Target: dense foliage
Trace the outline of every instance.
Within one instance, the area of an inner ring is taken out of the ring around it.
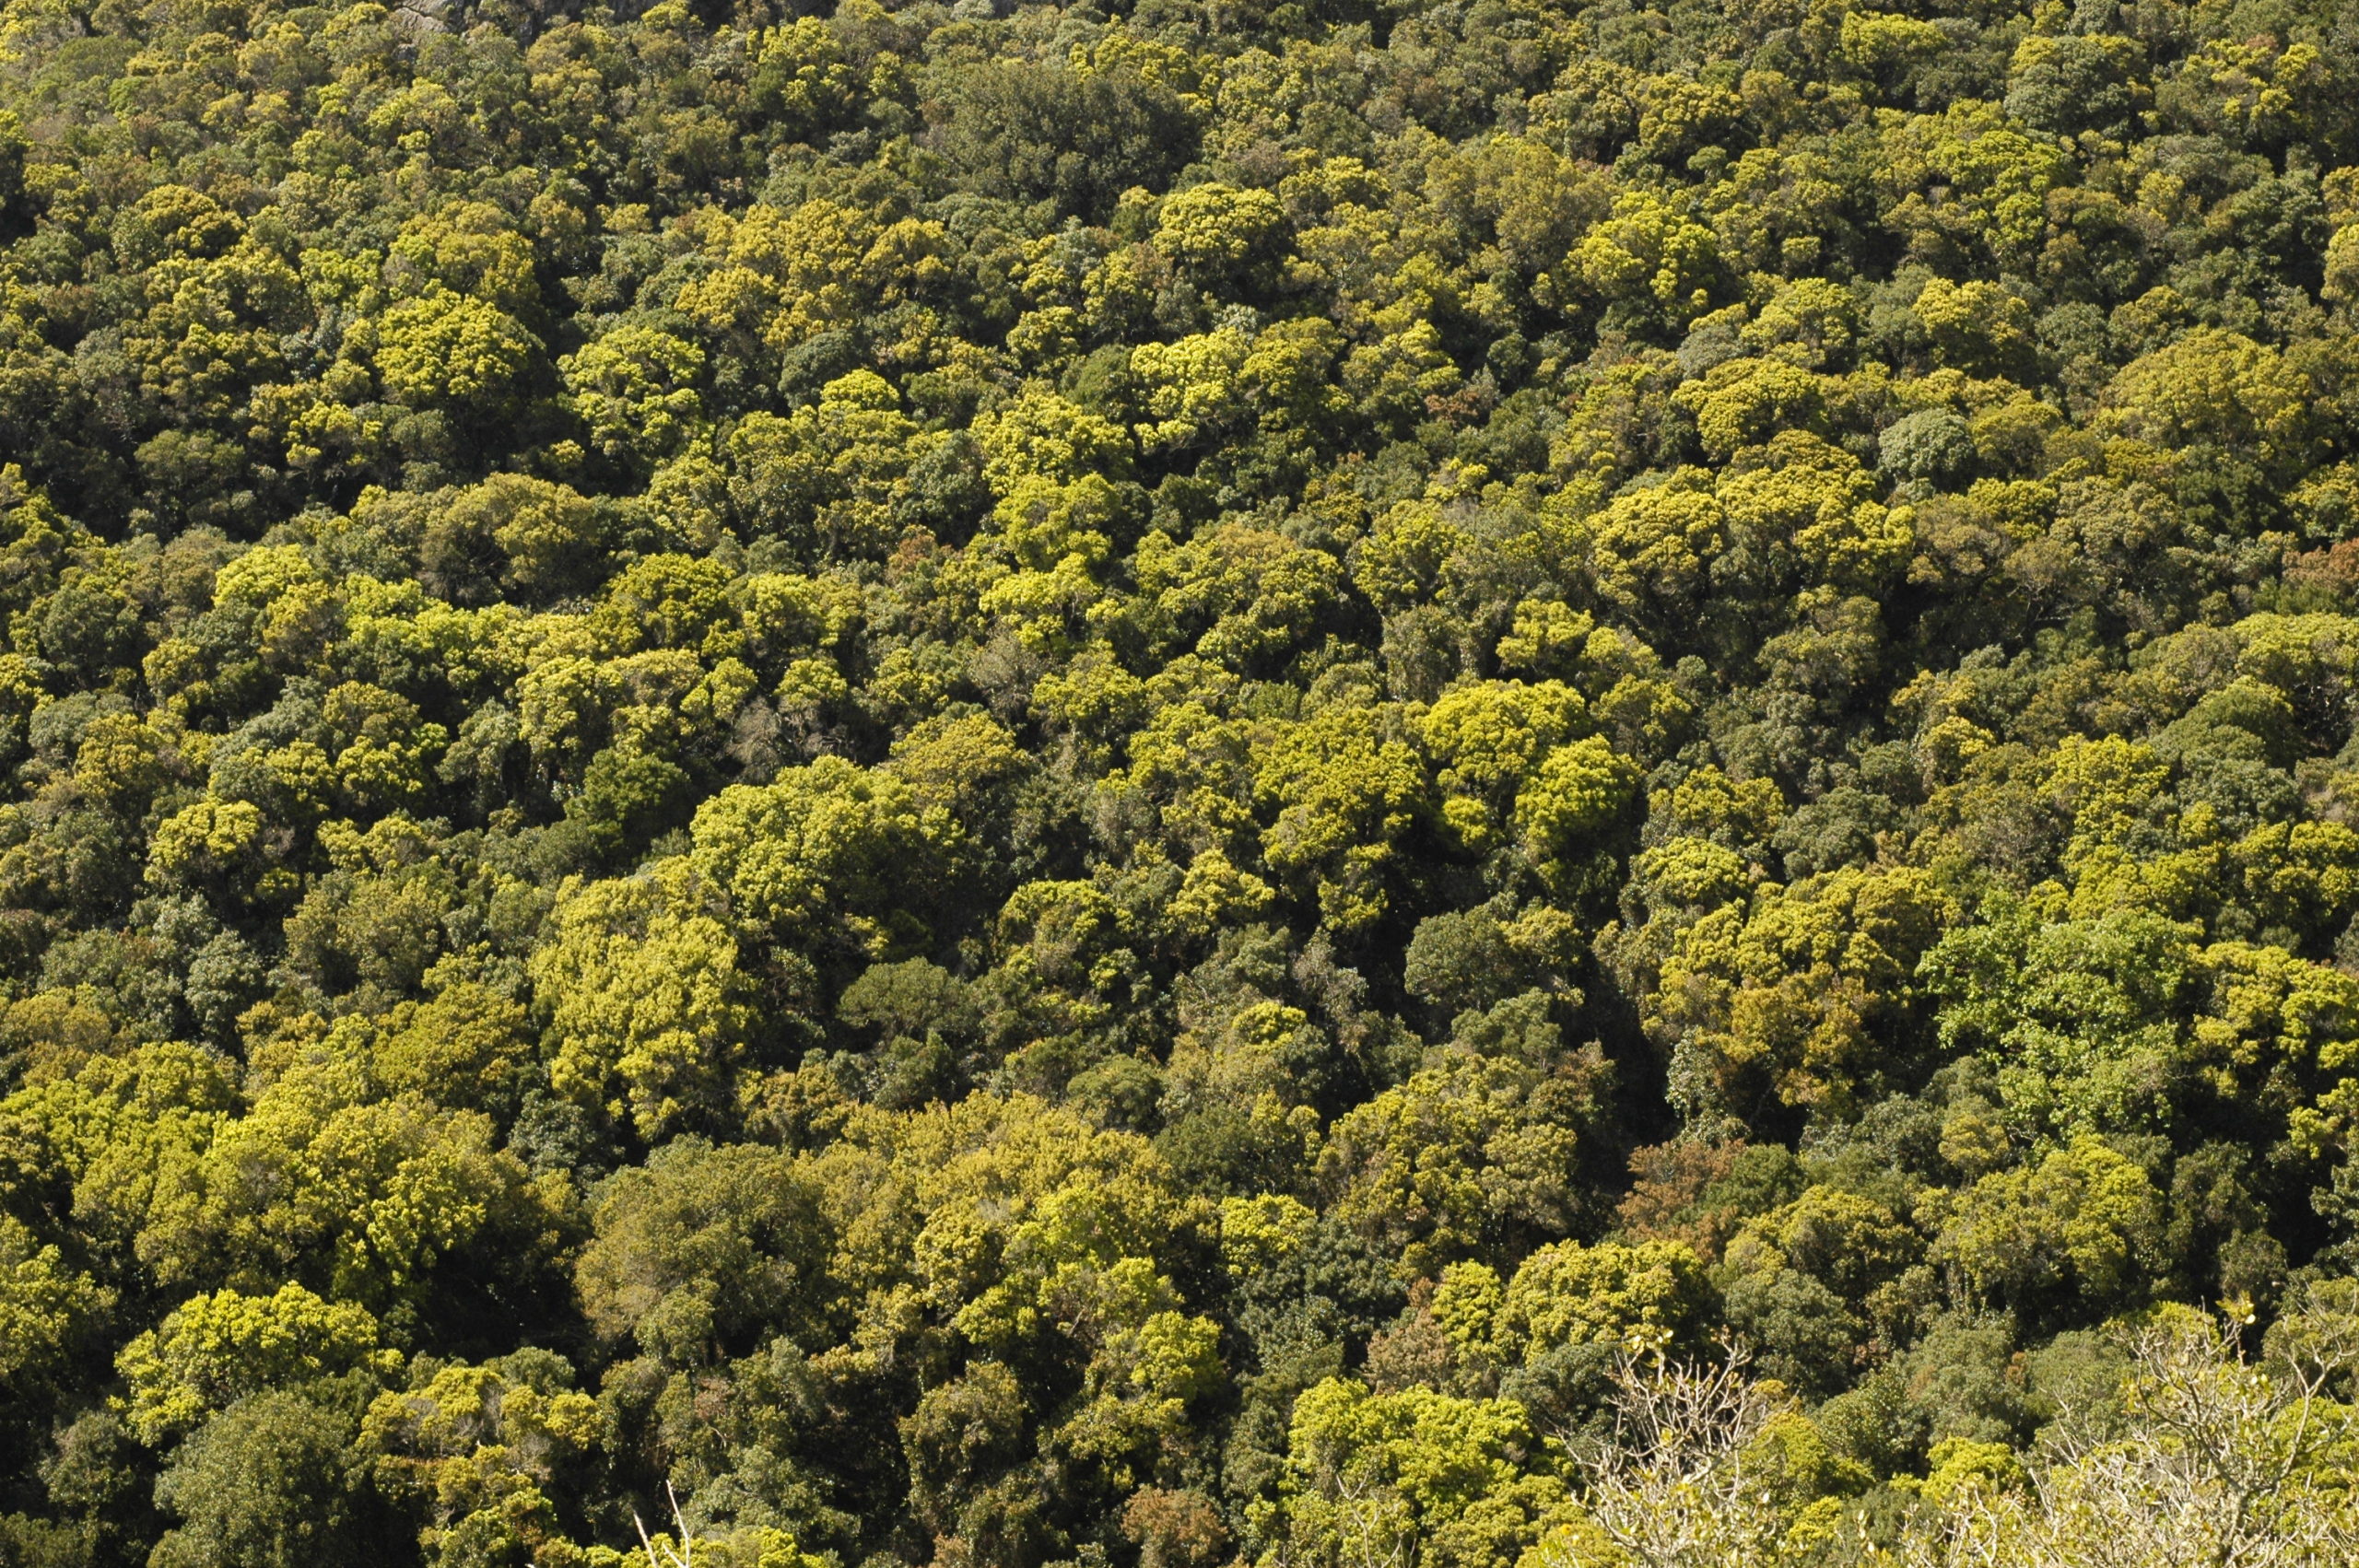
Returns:
[[[729,1562],[846,1568],[1498,1568],[1579,1560],[1615,1504],[1584,1455],[1626,1414],[1631,1346],[1675,1361],[1749,1346],[1774,1536],[1839,1501],[1897,1520],[1966,1471],[2003,1482],[2063,1412],[2126,1386],[2125,1324],[2224,1303],[2254,1354],[2359,1258],[2359,23],[2317,0],[1142,0],[1126,6],[666,1],[634,14],[522,0],[6,0],[0,48],[0,1562],[44,1564],[609,1564],[669,1485]]]

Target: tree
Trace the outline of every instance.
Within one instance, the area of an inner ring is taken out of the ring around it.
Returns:
[[[729,897],[732,912],[753,932],[824,954],[829,946],[884,944],[910,941],[925,928],[910,895],[930,885],[957,835],[951,824],[923,817],[911,787],[887,770],[863,770],[839,758],[823,758],[808,766],[785,770],[771,785],[727,789],[700,809],[692,826],[691,862]]]
[[[385,1541],[346,1455],[356,1423],[351,1412],[281,1391],[242,1401],[207,1424],[182,1447],[158,1482],[158,1502],[182,1520],[157,1543],[156,1562],[180,1568],[291,1568],[326,1553],[355,1563],[381,1561]]]
[[[531,601],[556,598],[593,585],[604,562],[609,522],[591,501],[567,486],[512,474],[499,474],[452,496],[436,512],[420,544],[421,563],[428,586],[456,604],[486,603],[503,588]]]
[[[704,367],[704,356],[694,344],[650,326],[633,324],[617,328],[561,360],[558,369],[568,389],[569,408],[587,428],[592,445],[608,458],[628,466],[647,467],[674,453],[695,436],[701,423],[702,404],[695,384]]]
[[[111,1294],[87,1275],[72,1271],[57,1245],[41,1245],[32,1231],[12,1216],[0,1216],[0,1380],[29,1403],[34,1393],[55,1377],[111,1304]]]
[[[1442,1051],[1438,1061],[1338,1118],[1320,1156],[1319,1177],[1337,1219],[1367,1233],[1379,1255],[1392,1258],[1403,1279],[1415,1279],[1455,1258],[1511,1255],[1519,1240],[1568,1230],[1579,1201],[1571,1176],[1582,1131],[1593,1115],[1601,1062],[1561,1051],[1542,995],[1535,992],[1496,1008],[1485,1022],[1519,1024],[1533,1052],[1521,1059],[1458,1047]]]
[[[595,1236],[577,1265],[577,1281],[591,1324],[609,1339],[633,1339],[643,1352],[675,1367],[699,1368],[719,1355],[745,1352],[769,1332],[816,1338],[829,1303],[825,1258],[831,1242],[814,1181],[780,1153],[744,1145],[717,1148],[682,1141],[620,1177],[595,1210]]]
[[[1930,1254],[1936,1265],[1956,1270],[1969,1288],[2020,1311],[2035,1311],[2056,1300],[2125,1305],[2134,1300],[2152,1265],[2146,1259],[2158,1239],[2160,1199],[2142,1169],[2085,1133],[2033,1166],[1986,1175],[1963,1195]]]
[[[2222,7],[1365,6],[421,5],[26,5],[0,14],[0,1562],[254,1562],[1206,1568],[1231,1556],[1494,1568],[1517,1561],[2037,1562],[2229,1550],[2338,1560],[2349,1387],[2270,1361],[2359,1256],[2359,36],[2311,1]],[[2169,1351],[2184,1408],[2247,1421],[2240,1480],[2130,1407],[2130,1336],[2223,1299],[2269,1392],[2212,1349]],[[1703,1395],[1679,1363],[1731,1336],[1774,1387]],[[1668,1387],[1710,1419],[1639,1418]]]
[[[1273,869],[1313,894],[1326,926],[1347,932],[1379,919],[1387,905],[1380,873],[1392,854],[1391,840],[1406,830],[1425,799],[1425,775],[1407,739],[1393,732],[1396,720],[1381,710],[1335,708],[1284,730],[1254,774],[1256,792],[1264,802],[1277,806],[1275,819],[1262,835],[1263,854]]]
[[[372,364],[384,391],[393,401],[414,407],[487,412],[499,408],[514,392],[542,346],[536,338],[491,303],[440,287],[389,306],[375,325]]]
[[[2349,1550],[2353,1526],[2344,1496],[2318,1487],[2316,1454],[2341,1428],[2346,1412],[2326,1393],[2349,1354],[2347,1294],[2313,1297],[2314,1307],[2289,1319],[2286,1352],[2255,1365],[2217,1321],[2180,1308],[2132,1335],[2123,1417],[2069,1428],[2019,1490],[2020,1473],[1998,1465],[1978,1475],[1971,1457],[1960,1453],[1928,1489],[1938,1507],[1907,1542],[1907,1560],[1938,1564],[2003,1554],[2008,1560],[2046,1564],[2087,1562],[2100,1552],[2134,1562],[2205,1561],[2288,1564]]]
[[[1541,771],[1543,755],[1560,778],[1569,771],[1551,755],[1586,716],[1579,694],[1555,681],[1531,686],[1518,682],[1461,686],[1438,699],[1422,724],[1426,746],[1440,765],[1437,782],[1444,793],[1441,815],[1469,849],[1479,852],[1493,843],[1510,811],[1541,825],[1543,834],[1564,823],[1578,831],[1590,809],[1579,797],[1579,784],[1560,792],[1573,797],[1565,803],[1526,807],[1520,798],[1527,777]]]
[[[325,1301],[300,1286],[288,1283],[268,1297],[229,1291],[194,1297],[167,1316],[160,1327],[131,1341],[117,1361],[131,1390],[130,1425],[151,1446],[199,1426],[245,1396],[328,1376],[358,1367],[384,1375],[397,1358],[379,1350],[379,1327],[366,1311],[349,1303]]]
[[[1541,1559],[1574,1564],[1626,1560],[1656,1568],[1775,1561],[1789,1521],[1760,1449],[1788,1408],[1777,1389],[1748,1379],[1742,1358],[1733,1353],[1718,1364],[1669,1363],[1658,1355],[1650,1366],[1637,1354],[1625,1355],[1616,1375],[1615,1424],[1610,1441],[1593,1445],[1596,1464],[1588,1470],[1579,1515],[1541,1547]]]
[[[939,133],[945,154],[976,187],[989,193],[1052,203],[1058,211],[1097,220],[1109,215],[1119,194],[1134,187],[1162,183],[1188,157],[1194,141],[1192,119],[1170,88],[1127,72],[1080,72],[1006,62],[961,72]]]
[[[2216,448],[2276,474],[2305,467],[2311,451],[2310,398],[2300,373],[2269,347],[2231,332],[2199,331],[2126,367],[2110,389],[2112,425],[2125,434],[2172,451],[2200,445]]]
[[[1455,1399],[1421,1388],[1378,1396],[1343,1379],[1331,1379],[1307,1391],[1296,1404],[1280,1502],[1258,1523],[1273,1548],[1317,1561],[1347,1563],[1504,1563],[1528,1546],[1563,1498],[1564,1485],[1553,1473],[1528,1473],[1526,1453],[1537,1445],[1520,1408],[1508,1401]]]
[[[1752,907],[1725,904],[1678,932],[1661,973],[1661,989],[1649,1008],[1649,1024],[1679,1052],[1698,1093],[1726,1092],[1749,1072],[1766,1071],[1776,1095],[1789,1105],[1854,1094],[1876,1028],[1899,1025],[1913,1000],[1911,985],[1919,956],[1931,947],[1948,911],[1930,880],[1908,869],[1839,872],[1758,894]]]
[[[684,860],[675,859],[649,875],[575,885],[554,911],[557,938],[534,954],[533,979],[549,1019],[544,1035],[553,1088],[618,1122],[627,1118],[645,1139],[721,1115],[734,1099],[734,1073],[755,1027],[752,981],[739,969],[737,943],[709,907],[710,895]]]

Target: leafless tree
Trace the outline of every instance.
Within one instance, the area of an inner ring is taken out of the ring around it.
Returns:
[[[633,1519],[651,1568],[693,1568],[694,1536],[685,1518],[675,1493],[667,1481],[666,1492],[677,1537],[661,1540],[651,1539],[641,1517],[634,1511]]]
[[[2359,1336],[2322,1316],[2267,1366],[2248,1361],[2237,1340],[2213,1319],[2180,1313],[2138,1331],[2130,1341],[2131,1368],[2118,1421],[2102,1422],[2068,1410],[2035,1454],[2027,1490],[2015,1493],[1975,1483],[1958,1490],[1902,1546],[1910,1568],[2280,1568],[2359,1562],[2359,1518],[2344,1491],[2318,1484],[2330,1448],[2348,1438],[2327,1388],[2351,1366]]]
[[[1395,1489],[1362,1476],[1338,1476],[1332,1487],[1339,1542],[1338,1568],[1409,1568],[1414,1536],[1407,1506]]]
[[[1637,1568],[1718,1568],[1771,1561],[1785,1524],[1777,1499],[1751,1459],[1755,1443],[1790,1402],[1747,1376],[1745,1352],[1732,1344],[1718,1363],[1672,1363],[1654,1346],[1626,1351],[1616,1372],[1615,1420],[1610,1437],[1573,1446],[1588,1520]]]
[[[2342,1456],[2355,1433],[2350,1406],[2337,1401],[2338,1384],[2359,1367],[2359,1285],[2314,1291],[2308,1309],[2289,1316],[2258,1363],[2244,1352],[2241,1312],[2228,1322],[2180,1310],[2134,1331],[2119,1399],[2065,1410],[2028,1457],[2017,1485],[1982,1478],[1945,1481],[1891,1539],[1871,1542],[1863,1516],[1836,1530],[1831,1558],[1882,1568],[2296,1568],[2359,1562],[2359,1514]],[[1749,1379],[1741,1350],[1709,1365],[1680,1365],[1641,1350],[1625,1356],[1618,1374],[1614,1424],[1610,1435],[1569,1445],[1579,1465],[1584,1517],[1553,1544],[1558,1568],[1793,1568],[1820,1560],[1822,1535],[1795,1539],[1789,1508],[1757,1462],[1759,1441],[1791,1401]]]

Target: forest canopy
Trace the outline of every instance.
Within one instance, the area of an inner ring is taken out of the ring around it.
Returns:
[[[2351,1505],[2359,1410],[2359,14],[2318,0],[666,0],[640,10],[553,0],[5,0],[0,41],[0,1565],[646,1565],[634,1512],[729,1568],[1601,1568],[1756,1558],[1646,1554],[1664,1505],[1611,1446],[1670,1398],[1712,1418],[1629,1461],[1739,1454],[1754,1487],[1707,1510],[1783,1562],[1859,1561],[1966,1496],[2023,1530],[2130,1528],[2087,1499],[2201,1450],[2203,1410],[2238,1410],[2249,1471],[2308,1489],[2236,1527]]]

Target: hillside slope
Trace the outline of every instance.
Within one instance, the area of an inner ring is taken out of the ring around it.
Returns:
[[[2318,1341],[2359,1257],[2359,22],[2323,3],[1951,5],[1143,0],[1135,6],[546,6],[7,0],[0,47],[0,1563],[610,1563],[668,1482],[728,1562],[957,1568],[1499,1568],[1583,1561],[1579,1510],[1631,1346],[1708,1359],[1732,1338],[1770,1389],[1774,1528],[1903,1515],[2118,1385],[2125,1324],[2224,1304],[2248,1349]]]

